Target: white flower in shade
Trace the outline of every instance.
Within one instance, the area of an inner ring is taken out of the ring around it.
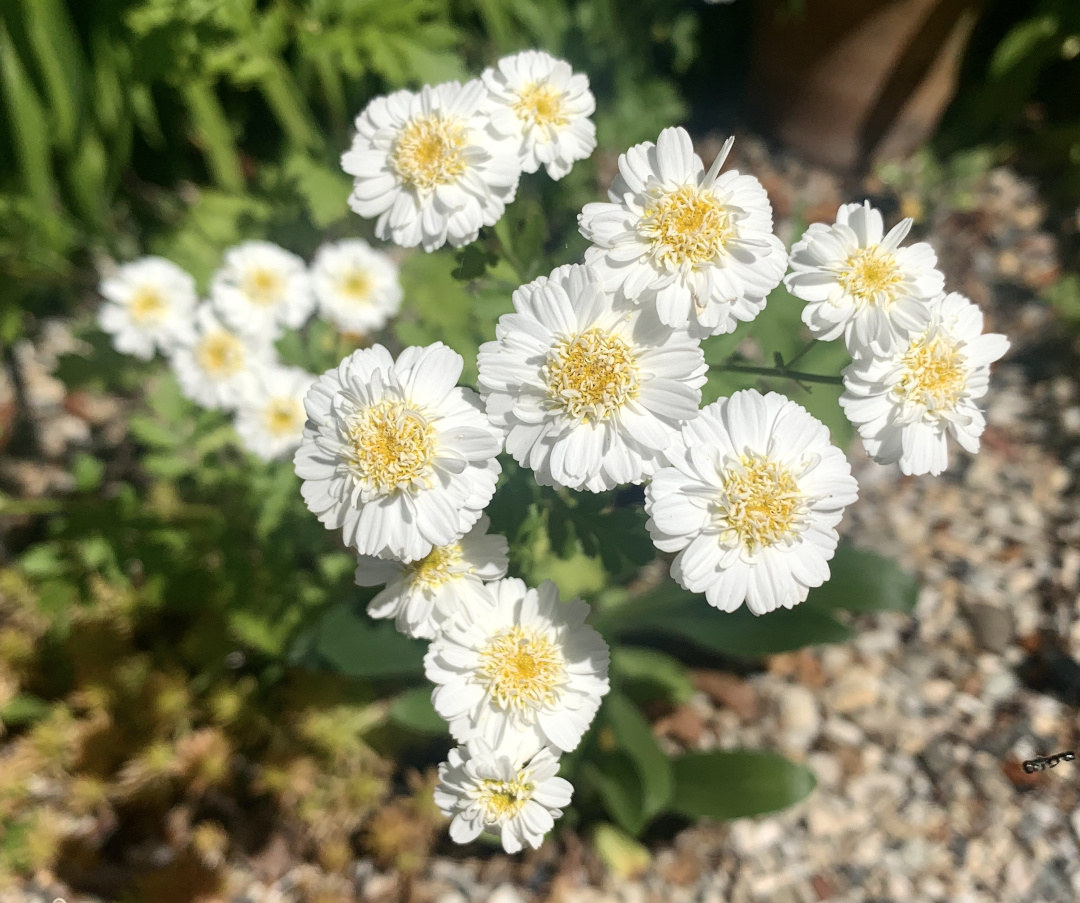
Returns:
[[[209,304],[205,303],[196,308],[194,319],[195,329],[189,341],[176,347],[169,358],[183,394],[197,404],[208,409],[234,409],[251,389],[257,370],[276,361],[272,345],[239,334],[221,322]]]
[[[557,180],[568,174],[575,161],[587,158],[596,147],[595,127],[589,118],[596,109],[586,74],[574,74],[569,64],[540,51],[530,50],[502,58],[495,67],[485,70],[482,79],[489,93],[487,108],[491,118],[491,127],[496,133],[514,140],[517,145],[520,165],[524,172],[534,173],[544,164],[550,177]]]
[[[903,474],[940,474],[948,465],[947,437],[950,433],[965,450],[976,454],[986,422],[976,402],[987,390],[991,363],[1003,357],[1009,346],[1007,338],[999,334],[982,334],[983,316],[978,307],[960,293],[949,293],[930,303],[921,329],[894,348],[893,354],[855,359],[844,371],[845,391],[840,401],[848,418],[857,427],[868,455],[881,464],[898,463]]]
[[[677,553],[670,574],[684,589],[704,593],[710,605],[732,612],[745,602],[754,615],[794,606],[829,578],[829,562],[839,541],[836,529],[845,507],[857,499],[857,486],[843,453],[830,443],[828,429],[799,405],[779,394],[744,390],[704,408],[699,418],[685,426],[677,444],[667,453],[673,466],[659,470],[646,490],[647,526],[658,549]]]
[[[308,422],[294,459],[296,472],[304,482],[300,490],[310,510],[331,530],[342,526],[344,542],[364,555],[389,555],[406,562],[424,558],[434,547],[453,543],[476,523],[493,495],[500,467],[496,459],[502,444],[502,433],[485,418],[479,396],[470,389],[455,387],[463,366],[462,357],[441,343],[406,348],[396,360],[380,345],[355,352],[320,377],[305,399]]]
[[[385,254],[372,248],[363,240],[351,239],[325,245],[319,249],[312,266],[311,278],[319,309],[342,332],[368,334],[381,328],[400,308],[402,293],[396,264]]]
[[[506,449],[521,464],[534,470],[538,483],[600,492],[622,483],[638,483],[663,463],[662,453],[682,423],[697,416],[701,389],[706,380],[706,365],[698,342],[684,330],[662,325],[654,310],[616,305],[614,295],[604,289],[597,274],[587,266],[563,266],[514,292],[515,313],[502,316],[496,328],[496,341],[483,344],[478,354],[479,384],[491,421],[508,430]]]
[[[517,735],[531,736],[536,742],[569,752],[576,747],[592,720],[608,688],[609,649],[601,636],[584,622],[590,607],[578,598],[561,604],[555,584],[545,580],[538,589],[527,588],[522,580],[507,578],[489,585],[496,605],[463,611],[444,622],[440,635],[432,642],[424,661],[427,678],[438,685],[431,696],[435,709],[448,722],[452,736],[461,743],[480,736],[495,748]]]
[[[223,320],[238,332],[256,337],[274,339],[280,335],[283,327],[297,328],[303,325],[312,313],[315,303],[305,263],[300,257],[270,242],[251,240],[226,251],[223,265],[214,275],[211,285],[211,301]]]
[[[296,367],[264,366],[255,370],[252,378],[243,389],[238,402],[235,427],[244,448],[264,460],[276,460],[292,452],[300,444],[306,419],[303,399],[316,378],[313,374]]]
[[[368,604],[368,613],[374,618],[394,618],[397,629],[408,636],[429,639],[434,638],[445,620],[456,612],[478,608],[490,608],[494,603],[485,583],[505,576],[508,565],[508,542],[502,535],[486,535],[490,520],[484,515],[466,535],[454,543],[434,547],[426,556],[410,564],[369,556],[359,556],[355,577],[358,586],[371,586],[385,583],[386,587]]]
[[[486,130],[490,120],[482,109],[488,93],[480,79],[462,85],[456,82],[424,87],[419,93],[400,91],[372,100],[356,120],[357,133],[350,150],[342,156],[342,168],[356,180],[348,203],[361,217],[377,217],[376,236],[408,248],[420,244],[429,252],[448,242],[457,247],[475,240],[481,227],[496,224],[515,194],[521,172],[513,143],[495,137]]]
[[[945,277],[936,269],[937,257],[930,245],[923,242],[901,247],[912,226],[912,219],[904,219],[885,235],[882,214],[868,203],[841,205],[834,226],[814,222],[792,248],[790,260],[792,271],[784,279],[791,293],[808,302],[801,317],[816,339],[831,340],[843,335],[852,354],[874,353],[871,345],[885,354],[924,322],[923,314],[930,300],[942,291]]]
[[[594,244],[585,253],[585,262],[599,269],[607,287],[634,302],[655,304],[661,320],[670,326],[689,327],[696,336],[733,332],[739,321],[752,321],[763,308],[767,294],[778,285],[788,265],[785,249],[772,230],[772,209],[764,189],[754,177],[733,171],[719,174],[733,141],[729,139],[707,173],[684,128],[666,128],[655,143],[647,142],[635,146],[619,157],[619,173],[608,192],[611,203],[587,203],[578,219],[582,234]]]
[[[193,320],[197,299],[195,282],[192,276],[173,263],[163,258],[150,256],[119,267],[114,274],[101,282],[99,290],[106,302],[99,311],[98,322],[102,329],[112,335],[114,347],[119,351],[146,360],[153,356],[155,348],[169,354],[178,342],[189,340],[193,333]]]
[[[445,815],[452,819],[449,831],[451,838],[459,845],[470,842],[486,831],[499,834],[505,852],[518,853],[525,845],[537,849],[571,799],[573,788],[569,782],[557,776],[559,761],[557,754],[548,748],[523,753],[506,747],[494,750],[482,740],[478,739],[450,751],[448,758],[439,768],[440,783],[434,789],[434,802]]]

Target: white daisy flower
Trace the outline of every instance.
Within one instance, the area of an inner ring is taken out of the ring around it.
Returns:
[[[290,453],[300,444],[306,419],[303,399],[317,377],[301,368],[274,366],[264,366],[254,370],[253,377],[241,393],[237,407],[235,426],[243,447],[262,459],[267,461],[279,459]]]
[[[835,225],[812,224],[792,249],[790,263],[793,271],[784,278],[790,293],[808,302],[801,317],[816,339],[831,340],[843,335],[852,355],[873,353],[872,345],[885,354],[924,322],[923,313],[929,301],[943,290],[944,277],[936,268],[937,258],[931,246],[923,241],[906,247],[899,247],[910,231],[912,219],[904,219],[884,235],[882,214],[868,202],[840,206]]]
[[[175,347],[169,359],[183,394],[203,408],[232,410],[240,403],[246,393],[251,391],[256,372],[262,367],[274,363],[276,359],[274,350],[270,343],[239,334],[221,322],[209,303],[203,303],[196,310],[194,316],[194,330],[190,340]]]
[[[398,267],[387,255],[374,249],[364,240],[350,239],[321,246],[314,260],[311,273],[312,282],[319,309],[341,332],[367,334],[377,331],[400,310],[402,291],[398,278]]]
[[[444,815],[452,819],[449,831],[451,838],[458,844],[469,843],[486,830],[499,835],[506,853],[518,853],[525,845],[537,849],[571,800],[573,788],[569,782],[557,776],[559,761],[557,754],[545,747],[525,755],[503,748],[494,750],[480,738],[450,751],[448,758],[439,768],[440,783],[434,789],[434,801]]]
[[[584,622],[590,607],[578,598],[561,604],[555,584],[546,580],[536,589],[528,588],[520,579],[506,578],[488,586],[495,598],[495,607],[464,610],[447,620],[425,656],[426,677],[438,685],[431,696],[435,709],[448,722],[451,735],[461,743],[481,736],[495,748],[516,734],[532,736],[536,742],[566,751],[576,748],[608,689],[608,647],[600,635]]]
[[[845,507],[857,499],[857,486],[843,453],[831,444],[828,429],[796,403],[779,394],[744,390],[704,408],[699,418],[686,425],[667,456],[673,466],[659,470],[646,490],[647,525],[656,547],[666,552],[677,552],[670,575],[687,590],[704,593],[710,605],[732,612],[745,602],[755,615],[794,606],[829,578],[829,564],[838,542],[837,526]]]
[[[211,300],[223,320],[238,332],[260,338],[277,339],[283,327],[297,328],[303,325],[312,313],[315,303],[305,263],[300,257],[272,243],[264,241],[248,241],[226,252],[223,265],[214,275],[211,285]]]
[[[168,355],[179,341],[190,340],[193,333],[193,318],[197,300],[195,281],[192,276],[170,261],[160,257],[148,256],[119,267],[114,274],[101,282],[99,291],[106,301],[98,313],[98,323],[104,331],[112,335],[114,347],[121,352],[148,361],[158,348]]]
[[[922,328],[887,355],[857,358],[843,371],[845,391],[840,401],[848,418],[857,427],[868,455],[883,465],[898,462],[903,474],[939,474],[948,467],[947,434],[951,434],[966,451],[977,453],[986,421],[976,402],[987,392],[990,364],[1003,356],[1010,345],[1005,335],[983,333],[983,315],[977,306],[958,292],[936,298],[925,313]]]
[[[662,323],[686,328],[699,337],[732,332],[740,321],[753,320],[764,307],[767,294],[778,285],[788,264],[785,249],[772,230],[772,209],[764,189],[754,177],[733,171],[719,174],[734,139],[729,139],[707,173],[687,133],[682,127],[663,130],[655,145],[649,141],[635,146],[619,157],[619,173],[608,192],[611,203],[587,203],[579,217],[580,232],[594,244],[586,251],[585,262],[599,269],[607,287],[634,302],[655,304]]]
[[[377,217],[376,236],[407,248],[421,244],[426,251],[433,251],[448,242],[457,247],[475,240],[481,227],[496,224],[515,194],[520,173],[515,147],[509,141],[497,139],[486,130],[490,120],[482,109],[488,93],[480,79],[462,85],[456,82],[423,87],[420,93],[401,91],[372,100],[356,120],[357,133],[350,150],[341,157],[344,171],[356,178],[348,203],[361,217]]]
[[[682,423],[696,417],[707,369],[699,343],[684,330],[663,325],[651,309],[616,307],[614,294],[605,291],[595,270],[582,265],[563,266],[514,292],[515,313],[500,317],[494,342],[484,343],[478,353],[479,386],[492,422],[508,430],[506,449],[519,463],[534,470],[537,483],[599,492],[624,483],[639,483],[663,463],[662,453]]]
[[[477,522],[493,494],[500,468],[495,456],[501,451],[502,433],[485,418],[479,396],[470,389],[456,387],[463,365],[462,357],[441,343],[406,348],[396,360],[380,345],[355,352],[320,377],[305,399],[308,422],[294,460],[297,474],[305,481],[300,489],[308,506],[330,530],[342,527],[344,542],[364,555],[389,555],[406,562],[424,558],[434,547],[453,543]]]
[[[490,608],[494,603],[485,583],[505,576],[508,565],[508,546],[506,538],[498,534],[488,535],[489,519],[484,515],[466,535],[456,542],[435,547],[424,557],[407,565],[394,560],[360,555],[354,579],[359,586],[387,585],[368,605],[368,614],[374,618],[394,618],[397,629],[407,636],[428,639],[435,638],[445,620],[456,612],[476,608]]]
[[[520,166],[524,172],[534,173],[544,164],[550,177],[558,181],[570,171],[574,162],[589,157],[597,145],[595,127],[589,117],[595,112],[595,100],[589,89],[588,76],[574,73],[570,65],[541,51],[530,50],[502,58],[495,67],[485,70],[481,78],[489,93],[486,108],[491,118],[491,127],[497,134],[513,139],[517,146]]]

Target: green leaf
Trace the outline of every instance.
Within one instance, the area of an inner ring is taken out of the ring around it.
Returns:
[[[724,820],[753,816],[782,810],[804,799],[816,787],[816,780],[808,769],[773,753],[738,750],[686,754],[672,762],[675,783],[671,809],[690,818],[708,818]]]
[[[1006,77],[1010,71],[1053,44],[1053,40],[1057,34],[1059,26],[1058,18],[1051,14],[1044,14],[1020,22],[1013,27],[998,44],[995,49],[988,68],[989,75],[996,80]]]
[[[581,768],[583,780],[594,786],[607,811],[617,824],[632,835],[637,835],[646,823],[642,815],[644,803],[644,789],[639,772],[633,761],[627,754],[621,752],[597,753],[591,760],[584,763]]]
[[[397,632],[392,624],[384,622],[376,624],[353,602],[337,604],[325,614],[317,626],[311,649],[320,663],[338,673],[353,678],[384,678],[422,674],[425,643],[408,638]]]
[[[292,180],[306,205],[312,222],[318,229],[323,229],[346,216],[348,212],[348,198],[352,185],[351,180],[340,171],[340,167],[325,166],[306,154],[297,152],[286,158],[284,169],[286,177]]]
[[[842,543],[830,563],[831,577],[824,585],[811,591],[805,604],[825,610],[841,609],[852,612],[889,611],[911,612],[917,601],[919,586],[917,579],[889,558]]]
[[[664,700],[676,705],[684,703],[694,694],[693,685],[687,668],[675,658],[658,650],[629,646],[617,645],[611,649],[611,672],[629,696],[638,701]]]
[[[100,486],[104,476],[105,466],[103,462],[89,454],[79,453],[72,464],[72,474],[75,480],[77,490],[81,492],[87,492],[95,489]]]
[[[639,876],[648,869],[651,862],[651,855],[646,847],[611,824],[600,822],[593,830],[592,839],[594,848],[609,870],[620,878],[631,878]]]
[[[7,30],[0,18],[0,85],[3,89],[0,95],[7,110],[10,134],[13,140],[25,191],[39,204],[46,205],[51,203],[55,194],[55,185],[51,165],[51,156],[48,141],[49,128],[45,110],[33,87],[25,67]]]
[[[780,609],[757,617],[744,606],[730,613],[711,608],[702,595],[695,595],[669,583],[633,602],[606,610],[597,621],[598,630],[622,637],[644,638],[648,636],[667,635],[706,650],[726,656],[749,658],[795,650],[811,645],[845,642],[853,636],[852,631],[825,612],[804,604],[791,609]]]
[[[49,714],[49,704],[44,700],[31,694],[20,693],[6,703],[0,710],[0,725],[7,727],[23,726],[39,720]]]
[[[398,724],[418,733],[443,735],[448,733],[447,723],[437,714],[431,701],[431,688],[426,686],[410,690],[397,697],[391,704],[389,712],[391,719]]]
[[[48,101],[51,128],[57,145],[65,149],[70,148],[75,140],[79,121],[81,104],[81,85],[84,79],[85,63],[70,15],[61,0],[25,0],[22,4],[27,38],[33,50]]]
[[[614,749],[627,755],[634,765],[641,783],[641,805],[639,830],[653,817],[664,809],[670,801],[673,781],[670,760],[657,743],[649,724],[632,701],[622,693],[612,692],[605,701],[598,717],[598,729],[602,731],[606,728],[610,729],[610,736],[614,741]]]

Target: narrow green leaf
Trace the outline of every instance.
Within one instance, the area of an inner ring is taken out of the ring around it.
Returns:
[[[824,585],[811,591],[806,604],[825,610],[841,609],[853,612],[886,611],[911,612],[917,601],[919,586],[917,579],[889,558],[842,543],[830,563],[831,577]]]
[[[675,658],[657,650],[630,646],[618,645],[611,649],[611,672],[630,697],[640,701],[651,701],[660,699],[677,705],[688,701],[694,692],[688,669]]]
[[[79,123],[81,103],[81,87],[85,72],[85,63],[70,15],[61,0],[23,0],[22,5],[26,34],[42,78],[49,109],[51,131],[58,147],[69,149],[75,141]]]
[[[386,622],[375,624],[360,607],[351,602],[339,603],[324,615],[317,627],[312,650],[321,662],[336,672],[353,678],[383,678],[422,674],[425,644],[405,637],[394,629],[393,625]]]
[[[206,156],[208,165],[218,185],[227,191],[238,192],[243,190],[245,180],[229,122],[212,85],[208,81],[195,79],[185,82],[181,91],[191,117],[195,142],[203,151]]]
[[[0,20],[0,85],[4,89],[0,93],[7,111],[9,124],[24,188],[39,204],[50,205],[55,197],[55,189],[48,138],[49,131],[46,113],[31,83],[23,63],[2,20]]]
[[[443,735],[448,733],[447,723],[437,714],[431,701],[431,688],[426,686],[410,690],[397,697],[390,706],[389,714],[394,722],[418,733]]]
[[[600,797],[608,813],[619,826],[632,835],[638,835],[647,822],[643,815],[644,803],[644,790],[640,774],[632,759],[623,752],[598,753],[592,760],[584,763],[581,769],[583,779],[593,785]]]
[[[738,750],[686,754],[672,762],[675,786],[671,810],[692,818],[702,817],[723,820],[752,816],[782,810],[804,799],[816,786],[815,778],[808,769],[773,753]]]
[[[1042,50],[1049,48],[1058,32],[1059,24],[1057,17],[1051,14],[1044,14],[1020,22],[1013,26],[999,43],[995,49],[988,68],[990,76],[997,81],[1006,77],[1010,71]]]
[[[642,826],[667,806],[672,795],[673,781],[670,759],[659,746],[648,722],[629,698],[618,692],[612,692],[605,701],[600,713],[598,729],[610,728],[616,744],[616,749],[629,757],[637,771],[641,784],[641,806],[640,819]]]

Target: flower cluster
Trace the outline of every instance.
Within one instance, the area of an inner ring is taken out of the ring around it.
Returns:
[[[590,119],[596,105],[585,75],[573,73],[569,64],[536,50],[505,57],[478,79],[423,87],[420,92],[400,91],[373,99],[357,117],[353,146],[341,157],[344,171],[355,178],[349,204],[357,214],[376,219],[377,236],[405,247],[421,246],[430,252],[448,243],[458,248],[476,239],[481,227],[495,225],[515,196],[521,172],[534,173],[543,165],[551,178],[560,179],[569,172],[574,162],[588,157],[596,146],[595,129]]]
[[[321,247],[310,270],[301,258],[267,241],[250,241],[226,251],[223,264],[211,280],[209,301],[199,302],[194,278],[175,264],[160,257],[147,257],[121,266],[101,283],[100,291],[105,300],[97,318],[119,351],[147,360],[158,350],[168,356],[183,394],[202,407],[234,412],[237,433],[244,448],[266,461],[284,458],[298,446],[305,420],[303,399],[316,377],[300,368],[281,366],[273,343],[288,329],[300,329],[316,310],[344,333],[363,333],[379,329],[399,308],[402,296],[395,263],[362,240],[346,240]]]
[[[432,701],[460,744],[443,767],[438,801],[453,821],[452,837],[469,841],[486,828],[499,831],[508,852],[538,844],[571,796],[568,783],[555,777],[560,753],[576,747],[608,688],[606,643],[584,622],[589,606],[577,599],[562,605],[550,581],[533,590],[506,575],[509,551],[504,537],[488,534],[489,521],[482,513],[495,491],[505,431],[486,417],[478,393],[456,385],[464,362],[457,353],[438,343],[405,349],[396,360],[380,345],[355,352],[318,380],[306,397],[307,424],[294,460],[305,502],[328,528],[342,527],[344,541],[358,551],[356,582],[361,586],[386,584],[367,607],[372,618],[392,618],[401,633],[432,641],[425,661],[427,677],[436,685]]]
[[[926,242],[903,245],[913,223],[907,218],[885,234],[881,213],[866,202],[841,206],[834,225],[812,224],[791,252],[791,273],[784,279],[791,293],[807,302],[802,319],[816,339],[827,340],[843,337],[853,360],[843,373],[845,391],[840,401],[849,420],[857,427],[867,453],[880,464],[898,463],[903,474],[941,474],[948,464],[946,438],[950,433],[967,452],[977,452],[985,421],[976,403],[987,391],[990,364],[1004,356],[1009,341],[1000,334],[983,334],[983,317],[976,305],[959,293],[944,294],[944,276],[936,268],[936,254]]]

